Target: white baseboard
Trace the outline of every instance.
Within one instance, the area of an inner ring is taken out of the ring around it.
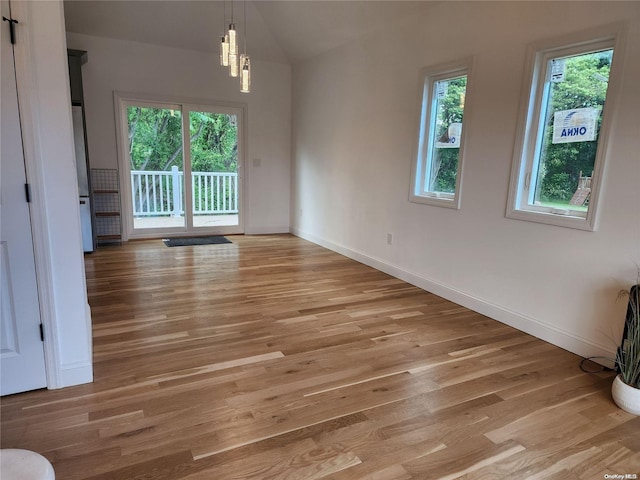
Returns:
[[[290,228],[288,225],[286,226],[248,227],[245,228],[245,235],[256,235],[277,234],[281,234],[290,233]]]
[[[73,364],[60,366],[59,377],[61,384],[56,388],[61,388],[93,382],[93,370],[91,362],[84,362]]]
[[[291,234],[312,242],[390,275],[474,311],[524,332],[583,357],[596,356],[613,358],[615,354],[615,346],[608,347],[589,340],[545,322],[483,300],[446,285],[439,283],[376,258],[330,241],[311,233],[292,227]],[[603,362],[608,366],[612,366],[607,362]]]

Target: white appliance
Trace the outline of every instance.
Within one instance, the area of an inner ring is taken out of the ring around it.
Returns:
[[[72,113],[74,137],[76,166],[78,184],[82,238],[83,248],[84,252],[94,252],[94,247],[92,227],[91,202],[85,139],[83,111],[82,106],[72,106]]]

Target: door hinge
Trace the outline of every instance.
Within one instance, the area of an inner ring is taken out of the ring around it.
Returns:
[[[25,183],[25,192],[27,204],[31,202],[31,196],[30,185],[29,183]]]
[[[42,323],[40,323],[39,326],[40,334],[40,338],[43,343],[44,341],[44,328]]]
[[[2,18],[4,22],[5,21],[9,22],[10,32],[10,38],[11,44],[16,44],[15,29],[15,24],[20,23],[16,20],[11,18],[8,18],[3,16]]]

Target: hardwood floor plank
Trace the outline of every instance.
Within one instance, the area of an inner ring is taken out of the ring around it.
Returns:
[[[490,464],[517,454],[526,448],[513,441],[508,441],[501,445],[491,444],[481,438],[475,438],[466,440],[454,448],[444,448],[402,464],[405,469],[414,476],[421,476],[425,478],[435,478],[449,480],[457,478]]]
[[[168,248],[159,240],[139,241],[100,250],[85,257],[89,301],[92,307],[95,383],[58,390],[40,390],[0,399],[1,448],[27,448],[41,453],[52,461],[58,478],[74,480],[291,479],[375,480],[528,478],[533,479],[594,479],[609,474],[640,473],[640,419],[620,411],[609,397],[613,373],[586,374],[579,369],[579,357],[347,258],[290,235],[230,236],[232,244]]]
[[[241,479],[251,478],[293,480],[314,480],[324,478],[332,474],[346,470],[361,463],[360,459],[352,452],[344,451],[342,445],[320,448],[310,439],[302,441],[299,445],[290,445],[258,455],[254,455],[249,462],[244,459],[218,466],[213,469],[208,469],[185,478],[189,480],[207,480],[212,478]]]

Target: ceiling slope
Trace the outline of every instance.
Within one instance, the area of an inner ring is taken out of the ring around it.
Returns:
[[[248,50],[253,59],[293,64],[323,53],[408,17],[420,14],[437,2],[425,0],[417,1],[322,1],[311,0],[266,1],[246,1],[248,31],[247,36]],[[83,34],[216,53],[224,22],[222,18],[231,16],[231,2],[182,0],[64,0],[66,31]],[[243,1],[234,1],[234,18],[241,35],[243,30]]]
[[[226,5],[226,17],[231,18],[230,2],[185,0],[181,1],[133,0],[64,0],[66,31],[74,33],[153,44],[170,47],[208,52],[217,52],[223,28],[223,12]],[[290,63],[289,57],[281,48],[252,2],[247,2],[247,22],[249,26],[247,36],[248,52],[256,59],[281,63]],[[242,36],[244,28],[242,2],[235,1],[234,6],[234,20]]]

